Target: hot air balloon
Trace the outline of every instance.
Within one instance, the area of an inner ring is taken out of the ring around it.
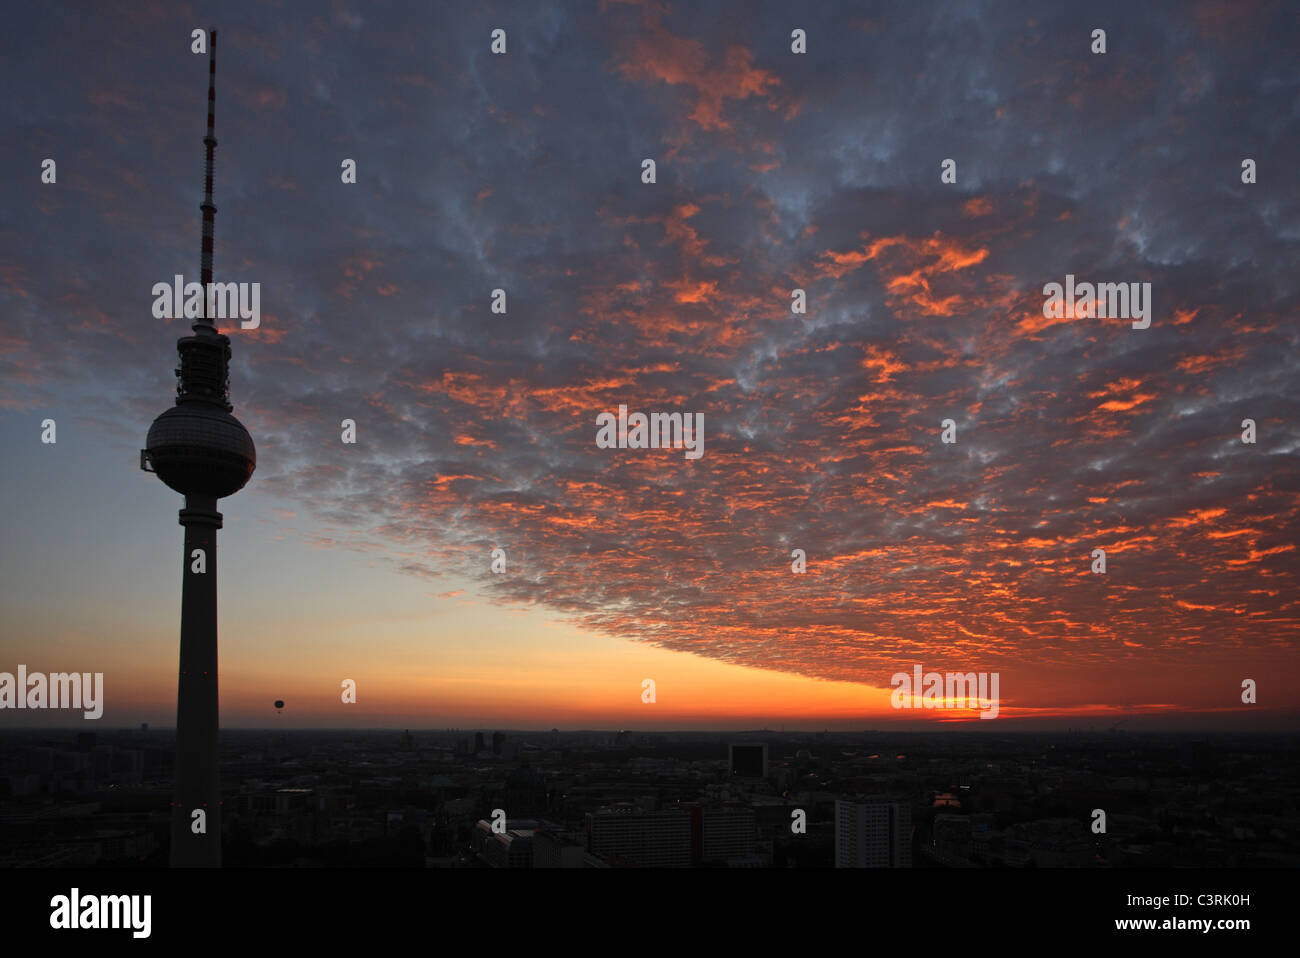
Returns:
[[[274,702],[274,706],[278,714],[283,708],[285,704],[283,700],[277,700]]]

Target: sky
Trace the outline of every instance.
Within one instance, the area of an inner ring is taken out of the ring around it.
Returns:
[[[188,324],[153,316],[154,283],[197,279],[208,57],[190,52],[194,28],[217,26],[215,279],[261,284],[261,326],[218,323],[232,339],[231,401],[257,446],[257,470],[245,490],[220,503],[221,722],[228,727],[788,728],[1297,727],[1300,617],[1300,378],[1298,374],[1300,21],[1285,3],[1088,4],[464,3],[257,3],[46,4],[11,10],[0,51],[0,337],[0,670],[104,672],[104,726],[174,723],[182,547],[178,496],[137,467],[149,423],[174,401],[175,342]],[[891,708],[891,677],[914,669],[999,674],[999,711]],[[628,410],[703,414],[703,453],[598,446],[598,415]],[[1044,310],[1045,284],[1150,283],[1151,323]],[[85,724],[77,713],[1,710],[0,727]],[[356,704],[341,702],[342,680],[357,682]]]

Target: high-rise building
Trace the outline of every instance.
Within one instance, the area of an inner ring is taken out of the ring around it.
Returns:
[[[717,863],[746,858],[755,854],[757,840],[755,812],[751,807],[705,808],[702,813],[701,860],[705,862]]]
[[[642,867],[688,867],[692,865],[692,819],[687,809],[677,808],[654,812],[628,807],[606,808],[586,815],[587,846],[589,852],[608,860],[620,859]]]
[[[767,744],[728,744],[728,763],[730,774],[737,777],[758,779],[765,778],[767,773]]]
[[[870,868],[911,867],[911,815],[909,806],[894,803],[865,803],[837,800],[835,804],[835,864],[837,868]]]

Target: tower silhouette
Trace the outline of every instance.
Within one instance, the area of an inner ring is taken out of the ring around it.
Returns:
[[[170,864],[174,867],[219,867],[221,863],[221,825],[218,759],[217,532],[223,525],[216,501],[243,489],[256,467],[256,453],[250,434],[232,414],[228,396],[228,367],[231,354],[229,337],[218,333],[210,318],[214,218],[213,183],[216,29],[209,30],[209,78],[201,251],[202,308],[189,336],[178,339],[177,398],[174,406],[157,417],[150,428],[140,468],[156,473],[168,487],[186,496],[178,521],[185,528],[175,767],[175,790],[172,811]]]

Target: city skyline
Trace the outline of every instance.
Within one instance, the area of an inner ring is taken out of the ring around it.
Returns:
[[[377,11],[338,3],[301,20],[251,4],[221,12],[224,118],[218,157],[217,280],[261,284],[260,325],[227,322],[236,408],[258,443],[258,478],[224,512],[220,596],[222,728],[943,728],[1126,727],[1243,730],[1296,728],[1300,602],[1296,192],[1284,165],[1300,145],[1290,107],[1297,83],[1284,52],[1300,30],[1269,5],[1041,12],[1012,6],[967,19],[893,4],[873,13],[623,3],[482,13],[415,6]],[[164,360],[187,321],[153,316],[153,286],[194,270],[197,116],[208,58],[189,52],[194,13],[58,7],[16,11],[0,68],[8,89],[0,235],[0,486],[6,493],[0,562],[0,670],[104,672],[104,718],[5,710],[5,727],[169,725],[175,713],[176,496],[136,469],[142,435],[167,393]],[[890,676],[913,669],[1000,674],[1000,712],[894,710]],[[704,453],[600,446],[597,417],[620,410],[703,414]],[[1044,309],[1046,284],[1150,283],[1151,326]],[[1088,52],[1094,19],[1109,30],[1109,52]],[[790,52],[793,27],[807,29],[810,53]],[[489,52],[495,27],[508,29],[508,53]],[[1259,162],[1258,183],[1242,183],[1242,158]],[[1241,703],[1242,680],[1258,682],[1258,705]],[[44,157],[58,161],[57,182],[39,182]],[[36,66],[67,58],[82,66],[53,74]],[[356,681],[356,705],[339,700],[342,680]],[[643,159],[657,160],[657,182],[642,183]],[[40,442],[44,419],[57,421],[57,442]],[[792,289],[805,290],[807,312],[791,312]]]

